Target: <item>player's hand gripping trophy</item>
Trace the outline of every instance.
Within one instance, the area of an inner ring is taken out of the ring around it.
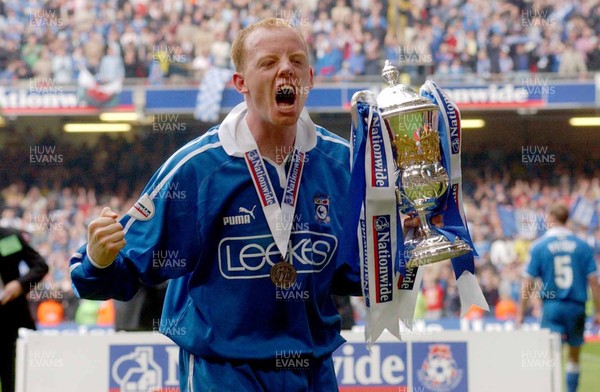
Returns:
[[[441,162],[440,139],[438,128],[439,107],[426,98],[419,95],[409,87],[398,83],[399,71],[386,60],[382,74],[389,84],[377,97],[377,105],[386,125],[392,136],[399,179],[397,191],[398,206],[402,213],[417,213],[421,225],[416,231],[415,237],[405,241],[406,267],[409,268],[453,258],[473,251],[465,241],[457,237],[452,243],[443,235],[431,229],[429,219],[431,212],[448,189],[449,177]]]

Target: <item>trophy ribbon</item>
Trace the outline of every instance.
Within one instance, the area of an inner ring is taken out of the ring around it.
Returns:
[[[360,263],[362,289],[367,308],[365,334],[366,340],[369,345],[373,344],[386,329],[400,340],[400,317],[403,311],[408,313],[411,321],[419,285],[415,285],[416,290],[412,299],[412,306],[397,284],[399,275],[398,258],[403,256],[403,243],[402,232],[397,209],[395,166],[390,134],[376,106],[374,94],[368,91],[363,91],[355,94],[352,100],[352,174],[351,185],[355,200],[352,212],[351,222],[348,227],[355,232],[351,234],[358,237],[358,252]]]
[[[442,228],[433,228],[452,241],[457,237],[461,238],[469,244],[475,250],[470,236],[463,207],[461,164],[460,158],[461,146],[460,112],[454,102],[433,81],[428,81],[420,88],[420,95],[427,98],[440,107],[439,135],[442,146],[442,164],[449,175],[450,179],[449,191],[446,200],[440,200],[438,211],[442,214],[444,223]],[[461,305],[461,316],[465,315],[473,304],[489,312],[489,307],[480,287],[475,278],[474,257],[476,251],[451,259],[457,283]]]

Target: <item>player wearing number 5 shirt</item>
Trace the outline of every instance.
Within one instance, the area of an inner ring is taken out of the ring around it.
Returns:
[[[548,220],[549,230],[532,245],[530,262],[524,273],[521,296],[521,307],[517,322],[521,323],[529,299],[533,295],[538,295],[543,304],[541,327],[560,333],[563,341],[569,345],[569,353],[566,367],[568,392],[576,391],[579,381],[579,360],[580,348],[584,341],[585,307],[588,283],[591,285],[596,311],[594,319],[595,323],[600,323],[600,293],[599,278],[591,247],[585,242],[574,235],[566,226],[569,213],[565,205],[556,205],[550,208]],[[533,283],[536,278],[541,279],[541,285]]]

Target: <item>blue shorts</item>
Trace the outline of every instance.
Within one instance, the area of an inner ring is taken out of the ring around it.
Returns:
[[[251,362],[216,361],[199,358],[180,349],[179,360],[180,392],[269,392],[274,391],[297,392],[338,392],[338,386],[331,356],[319,359],[311,358],[292,358],[288,355],[270,360]]]
[[[584,332],[586,315],[585,314],[585,304],[561,301],[546,301],[543,305],[543,311],[541,323],[541,328],[549,328],[551,331],[561,333],[562,341],[567,343],[569,346],[578,347],[584,343]]]

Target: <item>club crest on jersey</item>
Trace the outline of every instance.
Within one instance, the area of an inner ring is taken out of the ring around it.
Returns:
[[[315,217],[317,222],[321,223],[330,224],[330,219],[329,212],[330,200],[328,196],[324,195],[318,195],[313,198],[315,209]]]
[[[155,206],[153,202],[147,194],[144,194],[130,209],[127,214],[136,219],[142,221],[148,221],[154,216],[155,212]]]
[[[256,218],[254,213],[256,206],[255,204],[250,210],[244,207],[239,207],[239,213],[241,213],[237,215],[227,216],[223,217],[223,226],[231,225],[235,225],[250,224],[252,220]]]

